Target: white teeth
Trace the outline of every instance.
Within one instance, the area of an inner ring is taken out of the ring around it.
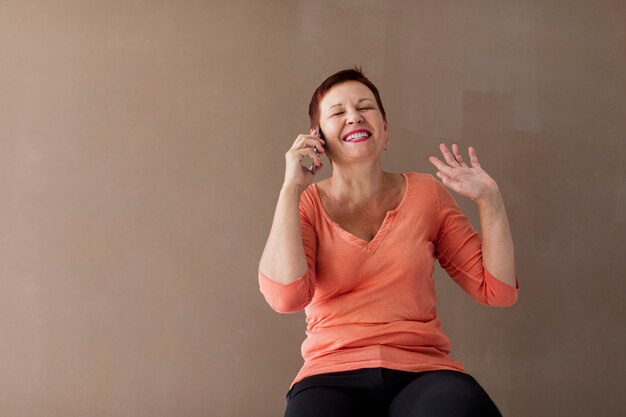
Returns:
[[[366,132],[360,132],[358,133],[352,134],[348,136],[345,140],[346,141],[352,141],[363,138],[364,137],[369,137],[369,134]]]

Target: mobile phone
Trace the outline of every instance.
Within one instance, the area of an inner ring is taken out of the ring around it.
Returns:
[[[315,135],[319,137],[320,139],[325,140],[324,137],[323,132],[322,132],[320,127],[318,125],[315,130]],[[316,167],[315,163],[313,163],[310,170],[311,170],[312,174],[315,174],[316,172]],[[313,152],[317,155],[318,155],[318,151],[316,146],[313,147]]]
[[[318,126],[316,129],[316,133],[319,138],[325,141],[325,138],[323,133],[320,127]]]

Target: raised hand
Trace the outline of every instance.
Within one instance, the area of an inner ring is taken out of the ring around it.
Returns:
[[[452,145],[453,155],[443,142],[439,146],[446,163],[444,163],[436,157],[429,155],[429,161],[439,170],[436,174],[441,180],[444,185],[458,193],[475,201],[485,198],[498,191],[498,187],[495,181],[482,168],[479,162],[475,149],[471,146],[468,148],[471,166],[469,166],[464,162],[460,152],[460,148],[455,144]]]

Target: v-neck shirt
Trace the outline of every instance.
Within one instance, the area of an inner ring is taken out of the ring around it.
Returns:
[[[466,372],[461,362],[450,357],[451,341],[443,331],[436,310],[436,298],[433,277],[435,259],[466,293],[481,304],[492,306],[508,306],[516,304],[520,281],[513,287],[492,276],[482,262],[481,238],[446,188],[430,174],[405,172],[405,193],[396,209],[389,211],[375,237],[369,242],[353,235],[332,220],[323,207],[316,185],[312,184],[302,193],[299,204],[302,238],[308,269],[305,274],[289,284],[283,285],[258,272],[260,290],[271,308],[280,313],[294,313],[305,309],[307,328],[301,351],[305,363],[290,386],[306,377],[322,373],[377,367],[415,372],[443,369]]]
[[[334,221],[328,213],[322,202],[318,185],[313,183],[311,187],[317,201],[320,211],[327,221],[335,226],[336,231],[343,236],[346,240],[351,241],[356,245],[367,251],[368,253],[373,254],[385,237],[391,226],[394,218],[403,205],[408,193],[409,183],[408,174],[402,173],[404,180],[402,197],[395,209],[387,211],[384,219],[375,236],[369,242],[359,237],[344,229],[341,225]]]

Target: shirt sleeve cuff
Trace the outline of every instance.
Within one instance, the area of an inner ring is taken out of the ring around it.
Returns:
[[[489,272],[486,267],[484,268],[486,285],[489,292],[488,303],[486,304],[493,306],[509,306],[514,305],[517,301],[520,287],[518,278],[516,273],[516,285],[512,286],[498,279]]]
[[[280,313],[287,313],[296,312],[302,309],[308,303],[307,296],[305,274],[294,281],[286,285],[278,283],[272,280],[259,271],[258,275],[260,290],[271,308]]]

